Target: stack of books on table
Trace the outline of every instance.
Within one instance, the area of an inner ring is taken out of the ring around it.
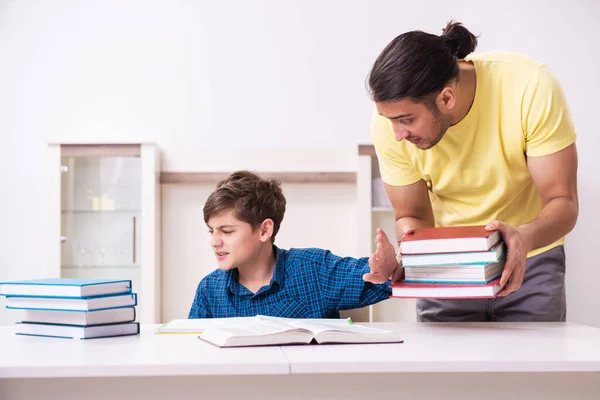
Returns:
[[[467,298],[494,297],[501,289],[499,284],[506,258],[506,248],[499,231],[487,231],[484,226],[462,226],[460,227],[442,227],[418,229],[413,234],[404,236],[400,244],[400,249],[405,275],[404,281],[392,284],[392,297],[425,298]]]
[[[135,322],[136,315],[137,295],[132,292],[131,280],[115,280],[55,278],[6,282],[0,282],[0,295],[5,296],[7,309],[20,313],[16,327],[16,334],[25,335],[81,339],[134,335],[139,334],[139,323]]]

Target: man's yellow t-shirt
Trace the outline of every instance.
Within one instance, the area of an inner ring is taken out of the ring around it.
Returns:
[[[497,219],[515,226],[527,223],[534,219],[542,208],[541,198],[527,168],[527,156],[537,157],[554,153],[563,149],[575,142],[576,136],[565,97],[557,79],[546,66],[522,55],[504,52],[492,52],[466,57],[476,68],[476,92],[473,104],[466,117],[448,130],[439,143],[427,150],[421,150],[406,140],[396,141],[390,121],[374,112],[372,126],[372,137],[384,183],[395,186],[409,185],[423,179],[427,184],[437,226],[484,225]],[[563,238],[552,244],[529,252],[530,257],[563,243]]]

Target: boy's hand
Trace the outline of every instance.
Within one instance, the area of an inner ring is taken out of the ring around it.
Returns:
[[[396,257],[394,246],[392,245],[384,231],[381,229],[377,229],[377,245],[375,253],[370,256],[369,261],[370,272],[363,275],[363,281],[370,282],[376,284],[385,283],[390,277],[397,279],[402,276],[402,269]]]

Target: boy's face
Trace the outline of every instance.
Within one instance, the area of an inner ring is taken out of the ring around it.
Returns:
[[[235,215],[234,210],[225,210],[210,217],[207,224],[210,235],[209,243],[215,254],[218,261],[218,265],[221,270],[229,270],[235,268],[242,268],[248,264],[252,264],[259,254],[262,247],[265,243],[260,227],[254,230],[249,223],[239,220]]]

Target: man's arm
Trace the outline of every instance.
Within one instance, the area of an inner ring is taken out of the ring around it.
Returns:
[[[385,184],[386,191],[394,210],[397,240],[400,241],[403,235],[411,232],[415,229],[423,227],[431,227],[435,226],[435,222],[426,183],[422,179],[412,184],[404,186],[393,186]]]
[[[527,161],[529,171],[542,199],[542,208],[537,217],[528,223],[517,227],[513,227],[500,221],[495,221],[487,228],[500,230],[509,250],[506,265],[501,278],[501,284],[508,283],[499,295],[503,296],[519,289],[524,278],[527,253],[531,250],[549,245],[569,233],[575,225],[578,215],[577,172],[578,162],[576,146],[575,142],[561,151],[548,155],[536,157],[528,157]]]
[[[533,180],[540,193],[543,205],[542,209],[536,218],[530,222],[518,227],[524,237],[527,251],[549,245],[569,233],[575,226],[578,215],[577,170],[579,166],[575,142],[566,148],[556,153],[539,157],[529,157],[527,161],[528,167]]]

